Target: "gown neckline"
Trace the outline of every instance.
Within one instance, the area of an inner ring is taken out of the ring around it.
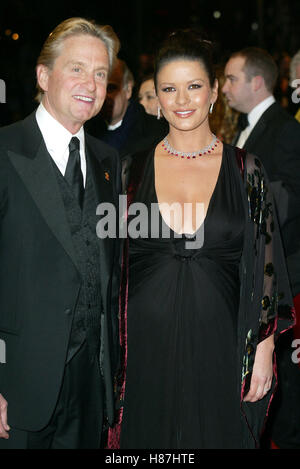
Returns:
[[[218,174],[214,188],[210,199],[208,205],[207,211],[205,216],[200,226],[196,230],[195,232],[191,233],[179,233],[175,231],[167,224],[162,215],[160,210],[159,205],[156,189],[155,178],[155,149],[153,150],[152,159],[151,166],[152,164],[153,179],[152,177],[153,185],[153,189],[155,197],[155,201],[158,206],[158,211],[161,222],[176,236],[179,236],[189,238],[195,238],[198,232],[202,229],[206,222],[210,211],[211,211],[211,207],[215,198],[216,191],[220,181],[221,177],[221,173],[223,172],[224,160],[225,151],[225,147],[223,144],[222,157],[221,162]]]

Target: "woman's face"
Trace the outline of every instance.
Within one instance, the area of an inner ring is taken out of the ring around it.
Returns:
[[[157,93],[159,102],[164,116],[171,126],[179,130],[194,130],[208,120],[208,114],[210,105],[216,101],[218,85],[217,80],[212,89],[205,69],[199,61],[178,59],[163,65],[157,76]]]
[[[140,87],[138,97],[140,103],[144,106],[145,110],[148,114],[155,115],[157,115],[157,111],[158,105],[157,97],[155,91],[154,83],[153,79],[150,79],[143,82]]]

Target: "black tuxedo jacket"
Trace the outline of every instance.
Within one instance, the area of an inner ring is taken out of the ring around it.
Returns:
[[[260,158],[269,177],[276,202],[283,240],[293,292],[294,295],[300,293],[300,238],[299,234],[300,230],[300,124],[277,103],[274,103],[265,111],[253,129],[245,143],[243,148],[248,152],[258,156]]]
[[[6,343],[6,363],[0,364],[0,392],[8,402],[8,421],[11,426],[30,431],[37,431],[47,425],[55,406],[62,381],[73,315],[81,283],[64,206],[52,162],[33,113],[24,120],[4,128],[0,129],[0,321],[0,339]],[[117,316],[119,284],[118,273],[119,250],[117,240],[106,238],[99,241],[102,299],[104,311],[101,334],[104,348],[102,368],[104,373],[106,406],[109,422],[113,422],[113,377],[118,358],[118,331]],[[115,150],[86,134],[86,148],[98,201],[116,204],[120,188],[119,177],[119,159]]]

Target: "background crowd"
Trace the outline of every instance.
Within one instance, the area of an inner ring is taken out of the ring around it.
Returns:
[[[280,78],[276,95],[287,106],[286,98],[290,59],[300,47],[298,29],[300,14],[300,6],[298,0],[290,0],[286,2],[263,0],[240,2],[232,0],[226,2],[201,0],[187,0],[182,7],[167,7],[158,0],[144,2],[133,0],[126,2],[126,9],[122,0],[113,0],[99,4],[88,0],[83,2],[67,0],[63,2],[53,1],[45,13],[43,4],[35,0],[22,1],[14,0],[1,3],[0,28],[0,51],[1,59],[0,78],[6,82],[6,104],[0,104],[0,125],[11,123],[29,114],[37,106],[33,98],[35,94],[35,77],[34,70],[36,57],[48,33],[63,19],[73,16],[81,16],[94,19],[101,24],[111,24],[121,40],[120,58],[125,60],[133,74],[137,84],[143,74],[151,72],[153,55],[168,32],[178,28],[195,26],[215,44],[216,60],[220,65],[220,73],[230,53],[248,46],[257,46],[265,48],[272,54],[280,68]]]

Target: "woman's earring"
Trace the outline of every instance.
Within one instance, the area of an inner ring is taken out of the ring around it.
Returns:
[[[210,115],[211,114],[213,110],[214,104],[215,103],[211,103],[209,110]]]
[[[158,107],[157,110],[157,119],[159,120],[161,117],[160,111],[160,107]]]

